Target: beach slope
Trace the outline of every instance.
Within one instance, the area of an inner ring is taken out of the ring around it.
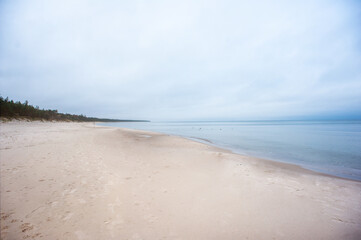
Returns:
[[[0,151],[1,183],[1,239],[361,239],[361,183],[317,174],[293,165],[282,164],[243,156],[200,143],[178,137],[142,131],[102,127],[89,123],[15,122],[1,123]]]

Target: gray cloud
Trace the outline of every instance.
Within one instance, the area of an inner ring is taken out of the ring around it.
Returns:
[[[30,2],[16,1],[1,1],[0,6],[0,68],[1,94],[47,108],[53,108],[63,112],[82,113],[91,116],[122,118],[169,119],[270,119],[302,116],[342,114],[361,114],[361,93],[360,4],[354,1],[212,1],[35,1]]]

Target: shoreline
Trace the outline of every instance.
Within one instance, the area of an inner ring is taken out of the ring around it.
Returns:
[[[100,127],[104,127],[116,129],[131,130],[142,132],[146,132],[159,134],[167,136],[172,136],[181,138],[187,140],[196,142],[210,146],[220,150],[244,157],[247,157],[254,160],[259,161],[265,162],[277,167],[289,169],[293,169],[296,171],[304,171],[305,174],[319,175],[328,177],[333,178],[351,181],[361,183],[361,180],[355,178],[351,178],[343,176],[335,175],[325,172],[314,170],[310,167],[304,166],[300,164],[294,163],[273,159],[263,158],[245,154],[239,153],[234,150],[223,147],[218,145],[210,140],[204,138],[194,137],[188,137],[180,135],[163,133],[161,132],[143,130],[132,128],[120,127],[108,126],[98,125],[94,126]],[[96,122],[97,125],[102,122]]]
[[[199,142],[208,145],[221,149],[240,156],[247,157],[253,160],[265,162],[266,164],[268,163],[272,165],[280,168],[293,169],[296,171],[303,171],[308,174],[315,175],[319,175],[328,177],[358,182],[361,182],[361,180],[354,179],[340,176],[334,175],[319,171],[313,170],[304,166],[300,164],[287,162],[279,160],[274,159],[270,159],[253,156],[245,154],[239,153],[233,150],[224,148],[214,143],[210,140],[202,139],[199,140],[203,140],[206,142],[199,141]],[[179,137],[198,142],[198,140],[193,140],[198,138],[189,137],[189,138],[176,135],[173,135]]]
[[[294,165],[240,155],[221,148],[180,137],[153,132],[95,125],[91,123],[16,122],[12,123],[1,123],[0,150],[1,183],[0,187],[1,215],[1,239],[180,239],[330,239],[358,239],[361,235],[361,182],[327,176]]]
[[[201,143],[208,145],[228,151],[234,154],[251,158],[255,160],[260,161],[270,162],[270,164],[274,164],[276,166],[283,168],[295,168],[293,169],[299,168],[299,171],[304,171],[309,174],[316,175],[320,175],[332,178],[342,179],[345,180],[357,182],[361,182],[361,179],[359,179],[348,177],[338,175],[334,175],[320,170],[316,170],[312,169],[312,166],[306,167],[308,166],[296,163],[293,163],[275,159],[271,159],[263,157],[257,157],[252,155],[248,155],[244,153],[240,153],[235,151],[235,150],[224,148],[221,146],[219,146],[211,141],[212,140],[200,139],[205,141],[206,142],[198,141]],[[187,137],[178,136],[189,140],[199,142],[192,137],[187,138]]]

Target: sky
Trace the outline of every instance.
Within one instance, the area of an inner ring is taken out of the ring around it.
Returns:
[[[171,1],[131,0],[127,1],[43,0],[22,1],[14,0],[0,0],[0,95],[48,109],[57,109],[61,112],[98,117],[125,119],[172,120],[243,120],[337,118],[361,118],[361,2],[356,0],[302,0],[286,1],[194,0]]]

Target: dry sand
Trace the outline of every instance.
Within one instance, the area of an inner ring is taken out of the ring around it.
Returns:
[[[238,155],[210,146],[178,137],[140,131],[100,127],[87,123],[11,122],[1,124],[1,149],[0,153],[1,175],[1,239],[8,239],[361,239],[361,183],[316,174],[296,166],[276,163]]]

